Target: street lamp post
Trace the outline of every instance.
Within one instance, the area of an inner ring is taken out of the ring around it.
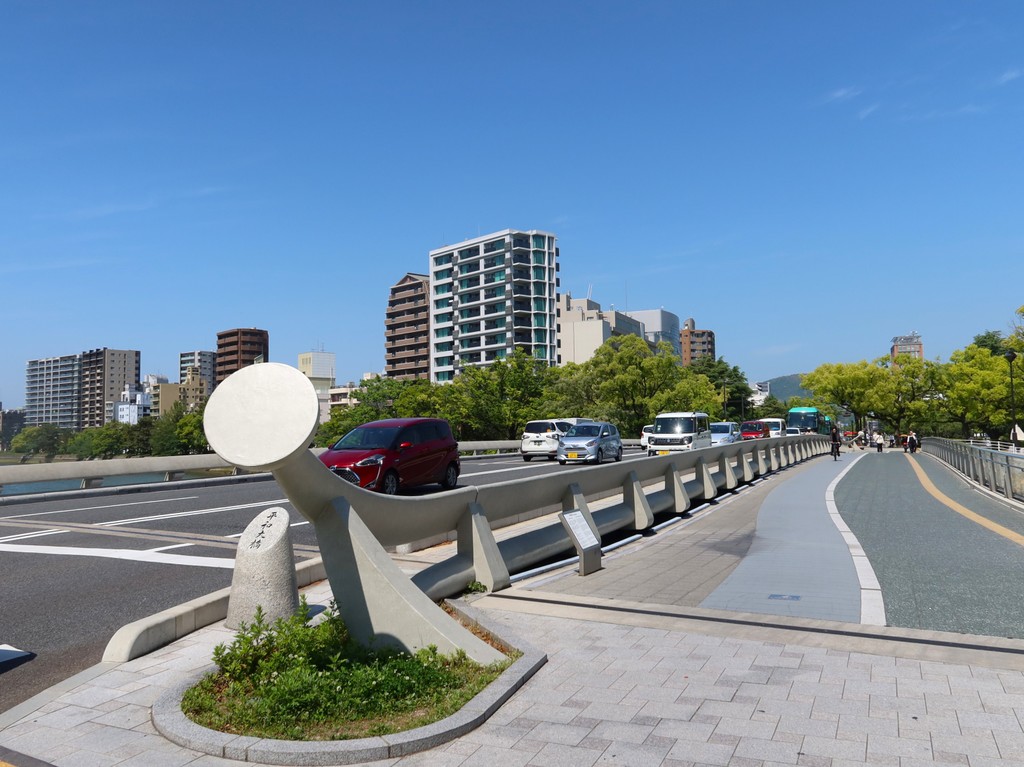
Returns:
[[[1016,450],[1016,421],[1015,398],[1014,386],[1013,367],[1017,355],[1012,349],[1006,351],[1004,355],[1008,362],[1010,377],[1010,398],[1011,420],[1011,427],[1010,436],[1011,442]]]

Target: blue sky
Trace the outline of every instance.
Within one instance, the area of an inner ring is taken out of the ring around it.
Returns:
[[[271,360],[295,364],[300,351],[334,351],[341,383],[383,368],[383,328],[388,289],[408,271],[426,272],[429,249],[505,228],[544,229],[559,236],[561,289],[625,311],[663,307],[717,333],[718,353],[754,381],[885,355],[892,336],[920,332],[928,359],[945,359],[985,329],[1007,332],[1024,294],[1024,4],[1017,2],[372,2],[75,2],[0,0],[0,309],[0,400],[6,408],[23,405],[25,361],[103,347],[139,349],[143,371],[176,377],[178,352],[214,348],[216,331],[253,325],[271,331]]]

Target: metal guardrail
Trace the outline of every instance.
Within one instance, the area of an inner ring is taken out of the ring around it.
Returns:
[[[1014,452],[1012,444],[1004,443],[1010,450],[1000,450],[972,443],[939,438],[928,438],[922,445],[922,451],[934,455],[971,480],[994,493],[1000,494],[1010,500],[1024,501],[1024,453]]]

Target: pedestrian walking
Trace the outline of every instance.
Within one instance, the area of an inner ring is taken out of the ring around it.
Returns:
[[[884,436],[881,432],[877,432],[875,436],[875,441],[876,449],[878,453],[882,453],[884,444]]]
[[[915,453],[919,444],[918,439],[914,431],[910,431],[907,438],[907,448],[911,454]]]

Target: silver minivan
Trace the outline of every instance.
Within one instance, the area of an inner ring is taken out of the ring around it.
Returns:
[[[540,419],[528,422],[524,428],[521,440],[521,455],[525,461],[529,462],[533,457],[541,457],[553,461],[556,457],[559,440],[572,426],[579,422],[588,422],[592,419],[574,418],[562,418]]]
[[[715,422],[710,424],[711,430],[711,444],[713,445],[732,443],[741,440],[739,424],[735,422]]]

